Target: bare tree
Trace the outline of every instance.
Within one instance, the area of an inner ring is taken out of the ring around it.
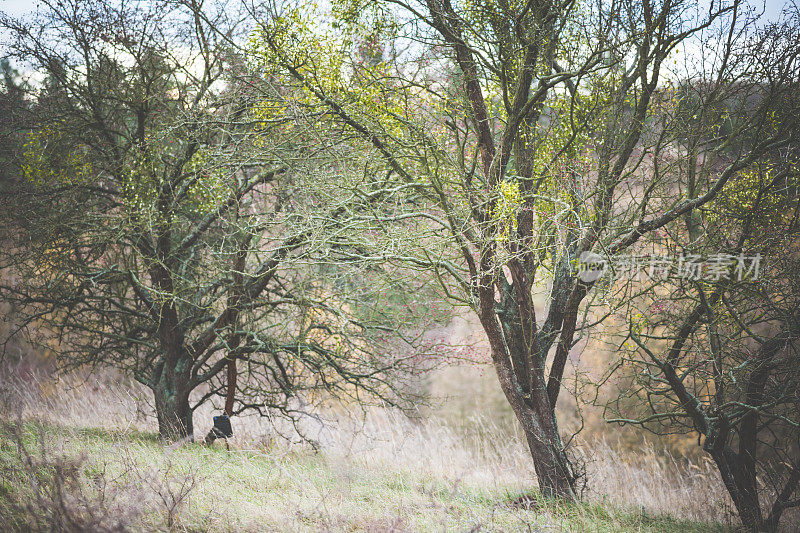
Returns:
[[[182,6],[172,2],[128,3],[77,0],[47,3],[33,20],[1,19],[14,38],[10,52],[45,79],[32,95],[38,121],[28,135],[21,163],[24,176],[3,203],[15,217],[4,229],[0,265],[4,273],[0,295],[16,307],[17,328],[13,332],[54,348],[64,366],[116,365],[153,391],[161,436],[172,438],[192,437],[194,408],[210,399],[224,399],[224,411],[231,416],[244,410],[275,411],[293,419],[332,399],[364,403],[376,398],[397,406],[408,405],[406,384],[425,362],[411,347],[419,312],[407,305],[390,314],[374,305],[379,297],[392,296],[401,304],[424,294],[423,284],[386,269],[370,267],[367,281],[362,265],[337,259],[336,252],[321,246],[317,235],[333,221],[342,224],[349,212],[343,197],[332,203],[320,203],[314,184],[330,172],[296,130],[288,127],[262,92],[255,103],[241,57],[227,43],[247,36],[234,6]]]
[[[763,163],[737,177],[733,190],[722,196],[695,221],[702,236],[689,250],[677,245],[693,261],[689,251],[710,257],[705,269],[685,278],[659,283],[655,291],[632,307],[630,335],[615,372],[631,376],[620,397],[612,403],[613,421],[640,425],[656,433],[683,433],[700,435],[698,443],[715,461],[744,525],[752,529],[775,530],[783,510],[800,504],[795,495],[800,478],[798,440],[798,394],[800,383],[797,369],[800,323],[797,283],[798,268],[796,244],[798,235],[797,170],[781,171]],[[766,517],[761,507],[769,500]],[[751,266],[758,260],[758,271]]]
[[[733,126],[718,150],[734,145],[723,166],[693,185],[687,172],[663,173],[658,159],[675,148],[672,121],[683,119],[664,110],[675,104],[675,93],[667,88],[681,73],[667,66],[679,47],[711,40],[714,49],[700,47],[690,71],[712,81],[716,88],[703,96],[709,110],[729,90],[751,91],[764,101],[779,98],[797,84],[789,56],[756,59],[745,45],[755,22],[740,2],[698,8],[694,2],[504,2],[490,3],[392,0],[378,3],[342,2],[328,19],[287,5],[275,7],[252,42],[251,55],[261,61],[262,74],[295,86],[294,101],[324,115],[317,120],[320,130],[341,132],[342,141],[381,160],[367,167],[373,178],[358,187],[394,197],[403,214],[370,213],[391,238],[374,241],[370,256],[434,273],[448,297],[475,310],[487,336],[500,385],[526,436],[543,495],[574,499],[576,476],[559,433],[555,410],[570,349],[603,318],[588,313],[590,304],[612,299],[575,275],[574,263],[585,251],[617,256],[636,246],[641,238],[682,217],[690,217],[723,190],[730,179],[765,152],[785,144],[794,133],[789,121],[774,126],[763,112],[749,113]],[[376,32],[384,37],[381,61],[366,61],[353,51],[353,43],[367,42]],[[412,233],[405,240],[388,230],[394,220],[417,219],[425,237]],[[763,89],[760,59],[781,79]],[[537,310],[534,293],[545,291],[547,304]]]
[[[697,435],[699,445],[713,459],[743,523],[750,530],[775,531],[785,510],[800,505],[798,490],[800,479],[800,409],[800,356],[800,294],[798,290],[800,217],[797,141],[767,153],[735,173],[709,204],[664,227],[662,238],[653,243],[652,254],[676,258],[672,275],[654,278],[644,296],[633,300],[628,311],[629,334],[620,348],[621,356],[613,371],[625,384],[620,395],[607,406],[611,421],[641,426],[655,433]],[[796,79],[800,49],[797,34],[797,11],[755,33],[748,44],[762,69],[751,91],[731,92],[713,110],[703,99],[715,86],[697,81],[682,88],[683,100],[677,111],[687,119],[680,129],[686,156],[672,161],[697,178],[693,183],[705,188],[708,177],[732,158],[731,151],[758,142],[758,137],[746,136],[720,150],[729,132],[717,115],[723,112],[732,124],[754,113],[765,113],[777,128],[780,123],[796,124],[798,90]]]

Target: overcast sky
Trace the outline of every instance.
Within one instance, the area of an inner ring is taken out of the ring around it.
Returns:
[[[15,16],[21,15],[34,10],[38,3],[34,0],[0,0],[0,10],[10,15]]]
[[[40,2],[37,0],[0,0],[0,11],[12,16],[20,16],[35,11]],[[776,20],[784,6],[793,5],[797,10],[800,0],[754,0],[751,5],[760,6],[764,6],[766,20]],[[701,7],[707,7],[711,1],[718,3],[720,0],[698,0]],[[2,41],[2,34],[0,34],[0,41]]]
[[[39,1],[35,0],[0,0],[0,10],[14,16],[21,15],[34,10]],[[780,11],[782,6],[787,3],[791,3],[790,1],[778,0],[765,0],[766,14],[770,19],[774,19]],[[709,0],[702,0],[701,4],[708,4]],[[761,2],[755,2],[757,6]]]
[[[37,0],[0,0],[0,10],[10,15],[17,16],[33,11],[39,3]],[[792,3],[792,0],[763,0],[765,7],[765,13],[768,19],[776,19],[783,5]],[[710,0],[701,0],[701,5],[707,5]],[[762,2],[754,2],[755,5],[760,5]]]

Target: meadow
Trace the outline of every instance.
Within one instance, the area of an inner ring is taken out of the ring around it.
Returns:
[[[414,419],[385,408],[374,408],[365,413],[340,410],[304,427],[310,440],[297,439],[282,421],[251,417],[235,417],[233,439],[208,446],[195,442],[161,443],[147,393],[109,373],[57,376],[33,365],[6,365],[1,376],[5,417],[0,434],[0,467],[2,471],[0,518],[8,531],[475,531],[735,531],[737,521],[714,467],[706,461],[675,457],[643,441],[639,447],[608,440],[615,433],[575,443],[575,455],[585,466],[587,484],[581,504],[546,503],[537,497],[535,476],[522,436],[508,417],[490,415],[501,403],[491,401],[494,378],[471,367],[449,368],[431,379],[430,387],[439,390],[457,374],[461,384],[470,379],[471,398],[450,397],[446,407],[435,403]],[[211,412],[196,412],[197,435],[208,429]],[[482,396],[485,409],[476,408],[474,393]],[[791,532],[791,520],[783,525]]]

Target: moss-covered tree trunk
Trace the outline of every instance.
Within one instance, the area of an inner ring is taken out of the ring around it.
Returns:
[[[156,366],[152,379],[152,388],[154,395],[160,437],[166,440],[193,440],[193,426],[192,411],[189,401],[189,396],[191,392],[190,377],[191,361],[186,352],[172,364],[167,358]]]
[[[527,289],[516,291],[513,286],[501,281],[503,288],[501,302],[495,302],[492,287],[488,283],[481,289],[481,321],[491,346],[494,364],[502,390],[524,432],[535,468],[541,494],[545,497],[572,500],[576,499],[574,476],[561,440],[556,419],[548,392],[545,367],[535,335],[532,302]]]

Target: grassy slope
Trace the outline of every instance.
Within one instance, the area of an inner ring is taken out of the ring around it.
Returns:
[[[67,428],[50,424],[41,427],[26,423],[22,433],[24,445],[38,457],[41,452],[40,435],[50,456],[87,456],[81,467],[80,482],[89,487],[101,477],[108,482],[106,499],[138,508],[132,524],[136,529],[169,529],[167,507],[185,491],[180,487],[192,487],[184,504],[178,504],[171,529],[181,531],[604,531],[721,531],[725,528],[618,510],[608,504],[550,505],[529,511],[508,504],[522,493],[519,487],[496,481],[487,484],[476,479],[460,479],[442,471],[420,468],[402,461],[375,460],[374,456],[333,456],[308,450],[288,452],[277,447],[258,450],[236,449],[226,450],[223,444],[210,447],[194,444],[165,448],[153,434],[135,431],[124,432],[105,429]],[[17,446],[6,433],[0,436],[0,458],[5,465],[15,460]],[[6,476],[2,484],[20,497],[29,485],[19,471],[16,476]],[[418,450],[422,453],[436,453],[430,450]]]

